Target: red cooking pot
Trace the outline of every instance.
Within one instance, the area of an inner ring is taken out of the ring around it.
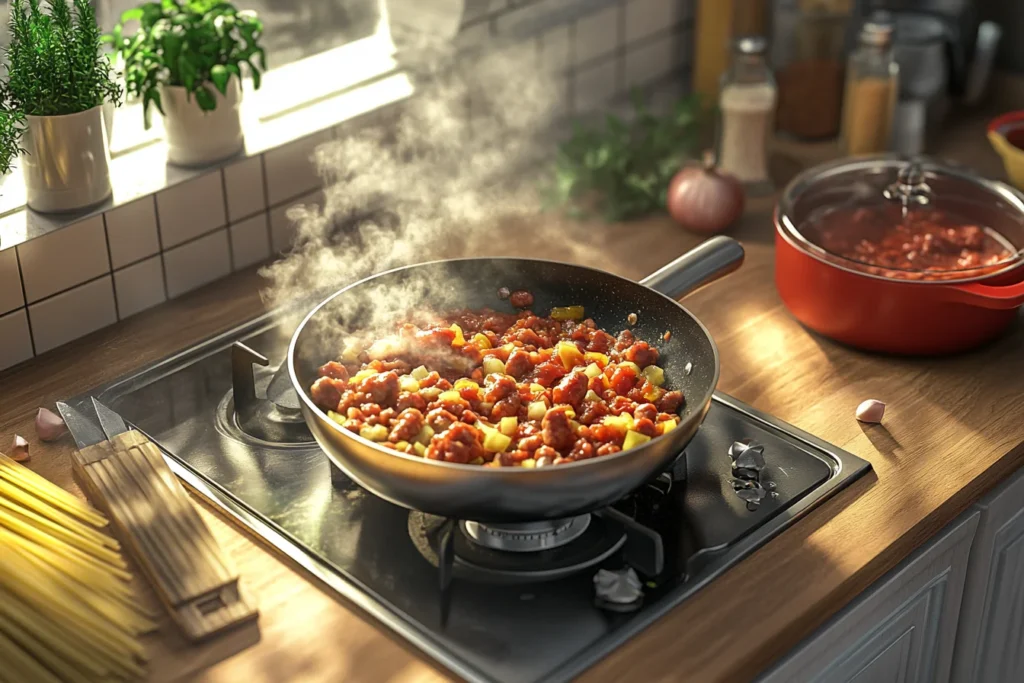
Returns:
[[[1014,321],[1024,300],[1024,196],[1002,183],[986,180],[968,171],[923,159],[883,155],[842,160],[814,167],[797,176],[786,188],[775,210],[776,286],[785,305],[801,323],[824,336],[866,350],[913,355],[936,355],[966,350],[996,337]]]

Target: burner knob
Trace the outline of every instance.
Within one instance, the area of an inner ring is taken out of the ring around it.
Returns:
[[[643,587],[635,571],[629,567],[617,570],[600,569],[594,577],[595,595],[597,606],[614,611],[632,611],[640,606],[643,599]]]
[[[734,442],[730,447],[728,453],[732,460],[732,466],[734,471],[740,471],[752,473],[755,477],[765,466],[764,447],[750,439],[745,439]]]

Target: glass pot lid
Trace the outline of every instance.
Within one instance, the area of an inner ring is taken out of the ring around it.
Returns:
[[[800,248],[833,264],[870,275],[905,280],[971,280],[1009,270],[1024,262],[1024,197],[1006,185],[981,178],[970,171],[918,157],[912,159],[894,154],[835,161],[804,171],[788,185],[779,202],[779,229]]]

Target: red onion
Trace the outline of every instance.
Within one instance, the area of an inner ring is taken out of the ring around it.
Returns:
[[[731,175],[719,172],[715,167],[713,152],[705,151],[702,165],[683,167],[670,182],[667,195],[667,207],[670,214],[680,225],[695,232],[704,233],[719,233],[740,217],[744,207],[744,195],[742,185]]]

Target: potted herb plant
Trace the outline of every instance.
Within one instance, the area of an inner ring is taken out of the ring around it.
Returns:
[[[10,7],[10,43],[7,49],[6,80],[2,85],[3,108],[9,115],[24,116],[22,165],[29,208],[43,212],[72,211],[103,202],[111,193],[108,166],[109,155],[102,113],[103,102],[120,103],[121,90],[113,78],[108,59],[101,51],[101,35],[96,23],[94,10],[88,0],[54,1],[45,11],[40,0],[12,0]]]
[[[261,71],[265,70],[265,52],[259,44],[262,33],[262,23],[254,12],[238,10],[233,4],[220,0],[163,0],[144,4],[123,13],[117,26],[106,38],[123,59],[127,90],[142,100],[146,128],[151,126],[151,107],[155,106],[164,116],[169,162],[181,165],[205,165],[234,155],[243,148],[244,141],[240,117],[241,83],[244,68],[250,74],[255,89],[259,87]],[[128,36],[125,25],[137,21],[138,29]]]

